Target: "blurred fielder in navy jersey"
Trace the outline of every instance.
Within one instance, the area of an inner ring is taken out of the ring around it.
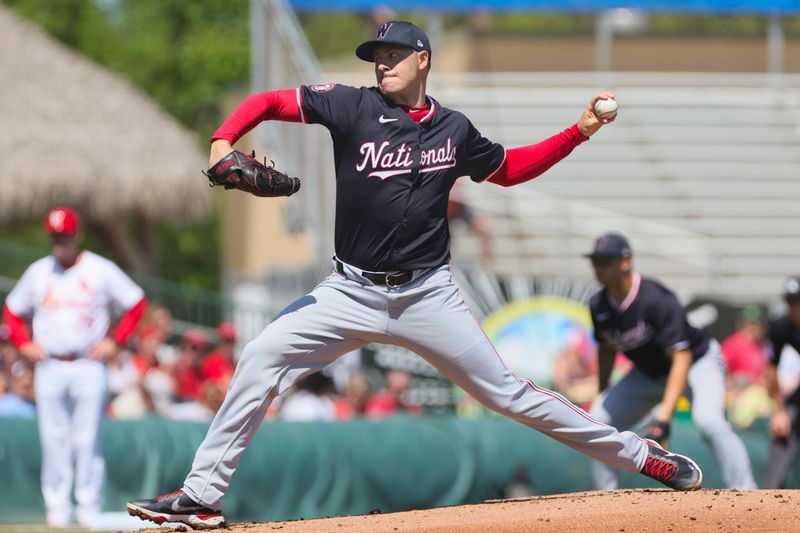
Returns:
[[[800,352],[800,276],[790,277],[786,282],[783,295],[788,308],[787,313],[769,323],[769,334],[771,353],[770,361],[765,373],[768,389],[775,405],[775,410],[770,422],[771,443],[769,463],[762,487],[768,489],[782,488],[788,468],[791,466],[797,451],[800,428],[800,387],[787,391],[782,391],[779,385],[777,368],[781,360],[781,356],[785,347],[789,346]]]
[[[585,255],[590,259],[597,281],[604,286],[590,301],[590,310],[599,347],[599,388],[601,395],[594,404],[590,414],[596,419],[622,429],[629,429],[646,416],[660,402],[660,407],[647,436],[667,446],[670,424],[678,399],[685,393],[691,400],[693,421],[721,467],[723,478],[728,487],[743,489],[757,489],[745,447],[725,418],[725,363],[718,343],[706,331],[689,326],[685,312],[673,293],[656,281],[644,277],[632,269],[632,249],[623,235],[611,233],[597,237],[592,251]],[[605,490],[618,488],[617,472],[608,465],[594,461],[593,472],[595,487]],[[623,352],[633,363],[631,371],[610,389],[608,384],[616,352]]]

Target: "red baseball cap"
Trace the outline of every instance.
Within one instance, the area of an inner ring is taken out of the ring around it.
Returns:
[[[197,328],[193,328],[188,330],[183,334],[182,339],[183,343],[186,344],[197,347],[201,349],[205,349],[208,345],[208,337],[206,333],[201,329]]]
[[[48,214],[45,220],[45,227],[48,232],[52,234],[71,233],[76,233],[80,228],[80,219],[78,213],[74,210],[68,207],[54,207]]]
[[[235,325],[232,322],[226,321],[219,324],[217,328],[217,332],[220,339],[221,340],[235,341],[237,338],[237,330]]]

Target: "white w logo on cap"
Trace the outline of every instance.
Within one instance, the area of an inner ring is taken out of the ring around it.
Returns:
[[[393,23],[389,22],[391,23],[386,23],[381,26],[378,31],[377,39],[380,40],[385,39],[386,35],[393,24]]]

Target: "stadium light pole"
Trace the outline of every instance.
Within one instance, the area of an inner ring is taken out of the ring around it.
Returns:
[[[782,76],[784,64],[784,52],[785,40],[781,16],[773,13],[769,18],[767,34],[767,69],[771,79],[771,83],[775,86],[782,86]]]
[[[596,14],[595,19],[595,70],[599,72],[606,72],[610,71],[612,67],[613,49],[613,32],[614,34],[612,13],[609,9]]]

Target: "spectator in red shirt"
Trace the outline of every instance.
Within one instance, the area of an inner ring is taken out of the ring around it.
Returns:
[[[162,344],[160,330],[150,324],[140,329],[136,337],[136,352],[129,361],[135,369],[137,376],[136,381],[130,386],[122,388],[112,400],[107,411],[110,417],[120,419],[133,419],[140,418],[148,414],[156,414],[167,415],[171,404],[175,386],[168,368],[164,366],[157,356],[158,350]]]
[[[15,346],[11,341],[10,330],[6,324],[0,324],[0,375],[5,374],[10,377],[11,366],[19,359],[19,355]]]
[[[764,318],[764,312],[759,306],[748,306],[741,311],[738,330],[722,342],[722,351],[728,367],[728,374],[731,381],[747,384],[763,384],[765,370],[768,363]]]
[[[159,362],[157,358],[157,349],[161,342],[159,335],[157,330],[151,327],[147,327],[141,329],[137,335],[137,349],[132,358],[132,362],[140,376],[145,374],[152,368],[159,366]]]
[[[399,412],[407,412],[411,414],[421,414],[423,410],[422,406],[418,404],[408,403],[406,396],[411,384],[412,379],[409,373],[403,370],[391,370],[386,375],[384,379],[384,387],[377,393],[368,399],[365,409],[365,416],[372,418],[381,418],[390,416]]]
[[[350,377],[342,397],[334,400],[334,417],[338,420],[348,420],[365,414],[366,405],[372,392],[372,387],[368,379],[364,374],[356,373]]]
[[[194,400],[198,398],[203,379],[200,368],[200,363],[202,355],[208,347],[208,337],[202,329],[189,329],[183,335],[178,356],[172,371],[176,395],[179,401]]]
[[[597,357],[595,347],[581,330],[576,329],[571,332],[563,349],[554,362],[553,371],[553,384],[555,391],[560,392],[572,402],[588,411],[597,395]]]
[[[766,387],[765,376],[769,363],[768,358],[769,351],[766,342],[766,328],[764,323],[765,313],[760,307],[751,306],[742,310],[736,332],[729,336],[722,344],[722,351],[728,367],[728,374],[726,388],[726,401],[730,420],[737,428],[746,428],[751,426],[755,419],[768,415],[770,407],[769,393]]]
[[[216,350],[211,352],[204,357],[201,363],[200,368],[203,380],[210,380],[220,383],[227,383],[233,375],[235,368],[235,349],[238,335],[237,330],[234,324],[230,322],[221,322],[217,328],[217,332],[219,340],[219,344]]]

